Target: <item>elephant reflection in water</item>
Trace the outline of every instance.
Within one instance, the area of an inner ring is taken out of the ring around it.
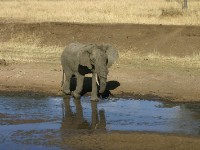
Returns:
[[[73,99],[75,105],[76,111],[77,112],[72,112],[71,106],[70,103],[70,97],[67,97],[67,96],[63,98],[64,103],[63,112],[63,119],[61,127],[61,130],[72,129],[101,129],[105,130],[106,128],[106,121],[105,114],[104,110],[99,110],[99,113],[97,107],[97,102],[93,101],[91,101],[92,114],[91,117],[91,123],[84,119],[83,110],[82,105],[80,99]]]

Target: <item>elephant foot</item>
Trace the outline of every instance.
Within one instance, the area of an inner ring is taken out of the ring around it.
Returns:
[[[63,90],[63,93],[67,95],[70,95],[71,93],[71,91],[69,90]]]
[[[98,100],[100,99],[96,96],[91,96],[91,101],[96,102],[100,101]]]
[[[80,97],[80,93],[79,95],[75,90],[73,93],[72,91],[72,96],[77,99],[81,98]]]

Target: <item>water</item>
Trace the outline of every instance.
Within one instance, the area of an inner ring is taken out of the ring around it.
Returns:
[[[89,97],[84,97],[80,100],[75,100],[70,97],[39,97],[35,98],[29,97],[10,97],[0,96],[0,149],[8,150],[17,149],[59,149],[70,149],[67,147],[63,148],[61,142],[65,135],[62,133],[74,134],[74,132],[86,130],[92,131],[95,130],[111,131],[115,130],[132,131],[145,131],[169,133],[175,133],[187,135],[193,135],[197,136],[200,135],[200,104],[176,104],[144,100],[122,99],[108,99],[97,102],[91,102]]]

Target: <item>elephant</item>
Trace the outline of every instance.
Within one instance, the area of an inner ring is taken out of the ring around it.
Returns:
[[[61,55],[61,62],[63,73],[62,83],[63,89],[62,91],[67,95],[68,95],[72,94],[75,98],[79,98],[80,94],[83,89],[83,83],[85,75],[89,73],[92,73],[92,87],[91,100],[97,101],[99,100],[98,95],[98,91],[100,95],[101,94],[105,91],[106,87],[108,71],[108,68],[117,60],[119,56],[118,52],[112,45],[108,44],[101,44],[101,45],[90,43],[92,44],[75,43],[71,43],[64,49]],[[71,78],[75,75],[77,79],[77,83],[75,91],[71,92],[70,89],[70,84]],[[64,79],[64,75],[65,77],[65,82]],[[99,92],[98,89],[98,85],[99,87]],[[99,83],[99,85],[96,84]]]

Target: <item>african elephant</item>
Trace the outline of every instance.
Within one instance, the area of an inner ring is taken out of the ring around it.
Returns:
[[[110,45],[108,44],[96,45],[98,44],[90,44],[74,43],[70,43],[64,50],[61,55],[61,62],[63,70],[63,78],[62,82],[63,88],[63,92],[66,94],[71,94],[70,87],[70,81],[72,76],[75,75],[77,79],[77,84],[76,89],[73,93],[73,96],[78,99],[83,88],[83,83],[85,74],[92,73],[92,87],[91,100],[98,100],[98,97],[96,81],[100,80],[100,85],[99,83],[100,88],[99,93],[103,93],[105,91],[108,72],[108,68],[114,63],[119,56],[117,50]],[[65,83],[64,80],[64,74],[65,76]]]

